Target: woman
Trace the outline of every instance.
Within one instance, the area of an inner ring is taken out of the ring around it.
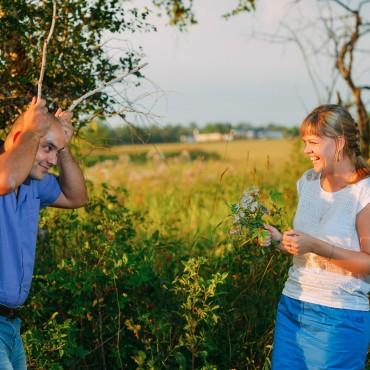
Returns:
[[[349,113],[342,107],[337,105],[324,105],[317,108],[307,116],[301,125],[301,133],[305,146],[304,152],[312,162],[313,168],[302,175],[297,184],[299,200],[294,222],[294,229],[281,234],[277,229],[269,225],[264,225],[270,234],[265,244],[270,244],[271,240],[280,241],[279,249],[294,255],[293,264],[290,269],[277,310],[272,366],[273,370],[332,369],[364,369],[370,336],[370,319],[368,295],[370,288],[370,168],[361,156],[359,145],[359,132],[356,124]]]

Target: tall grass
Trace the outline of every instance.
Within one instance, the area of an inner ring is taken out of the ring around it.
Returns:
[[[296,180],[287,177],[285,173],[292,160],[294,141],[290,140],[252,140],[225,143],[181,144],[143,145],[127,146],[110,149],[107,153],[119,156],[119,160],[103,162],[86,170],[87,178],[96,183],[105,182],[114,186],[124,186],[130,195],[126,203],[130,209],[144,211],[150,220],[149,231],[159,229],[165,231],[176,227],[181,236],[185,236],[191,239],[197,236],[214,239],[217,234],[216,228],[228,215],[230,203],[236,201],[244,189],[252,185],[259,185],[263,184],[276,187],[283,190],[291,186],[291,182]],[[192,151],[201,150],[205,152],[215,152],[221,156],[221,160],[203,160],[189,161],[180,156],[166,160],[155,158],[142,165],[138,165],[129,161],[127,157],[130,153],[147,152]]]

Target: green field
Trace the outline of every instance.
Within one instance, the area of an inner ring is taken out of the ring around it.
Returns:
[[[156,227],[161,224],[178,223],[182,225],[181,229],[186,235],[197,233],[201,230],[210,230],[226,217],[228,210],[227,203],[235,202],[247,186],[265,183],[277,185],[285,178],[284,173],[294,155],[293,151],[294,141],[290,140],[250,140],[225,143],[179,144],[145,145],[122,146],[96,151],[101,154],[112,155],[118,155],[118,160],[102,162],[86,170],[86,177],[95,183],[106,182],[114,186],[123,186],[128,189],[130,196],[127,203],[130,208],[147,210],[152,221],[151,226]],[[193,151],[199,151],[207,153],[219,153],[220,160],[189,160],[186,154]],[[146,153],[149,160],[139,165],[130,161],[130,154]],[[168,159],[161,159],[161,153],[178,153],[178,155]]]

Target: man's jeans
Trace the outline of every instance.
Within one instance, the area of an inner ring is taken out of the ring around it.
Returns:
[[[24,351],[20,334],[20,328],[21,320],[18,318],[13,320],[9,320],[1,315],[0,317],[0,370],[23,370],[27,369],[26,361],[26,357]]]

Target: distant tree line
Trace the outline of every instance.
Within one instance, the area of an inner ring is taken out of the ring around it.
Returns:
[[[181,124],[149,125],[142,127],[131,125],[124,125],[113,127],[104,122],[98,122],[94,121],[89,125],[81,130],[81,136],[85,138],[88,142],[95,145],[108,146],[128,144],[161,143],[175,143],[181,141],[181,137],[193,135],[194,130],[198,129],[200,133],[209,133],[213,132],[228,133],[232,130],[243,131],[253,130],[260,131],[277,131],[282,132],[284,137],[298,136],[299,132],[297,127],[288,127],[271,123],[265,126],[256,127],[248,123],[243,123],[233,124],[226,122],[211,122],[201,126],[193,122],[186,125]]]

